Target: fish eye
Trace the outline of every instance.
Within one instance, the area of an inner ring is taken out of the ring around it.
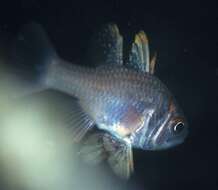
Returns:
[[[183,130],[185,127],[184,123],[182,122],[178,122],[173,128],[173,132],[177,134],[178,134],[183,131]]]

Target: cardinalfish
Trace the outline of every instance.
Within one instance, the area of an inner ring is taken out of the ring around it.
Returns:
[[[136,34],[130,50],[129,57],[125,62],[123,58],[123,38],[116,24],[109,24],[103,27],[96,42],[100,46],[96,49],[96,67],[83,67],[64,60],[59,57],[52,46],[41,26],[37,24],[32,24],[25,27],[17,39],[13,56],[17,63],[28,69],[28,76],[31,83],[31,89],[36,91],[48,89],[53,89],[67,94],[73,97],[70,114],[70,121],[73,129],[72,139],[77,142],[82,142],[81,150],[79,152],[84,159],[90,162],[97,163],[106,159],[115,173],[123,178],[129,178],[134,170],[132,149],[135,148],[143,150],[160,150],[170,148],[183,142],[186,137],[188,132],[186,119],[181,109],[172,94],[164,84],[154,75],[156,59],[156,54],[150,60],[148,40],[146,34],[142,31]],[[88,135],[85,135],[95,127],[98,129]]]

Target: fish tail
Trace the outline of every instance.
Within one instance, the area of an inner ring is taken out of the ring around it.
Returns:
[[[12,45],[12,47],[9,59],[13,70],[13,74],[15,74],[15,78],[18,78],[21,83],[25,84],[25,90],[22,89],[25,95],[41,91],[47,89],[46,83],[46,79],[48,71],[48,66],[58,60],[58,57],[46,34],[40,25],[35,23],[31,23],[23,27],[18,36]]]

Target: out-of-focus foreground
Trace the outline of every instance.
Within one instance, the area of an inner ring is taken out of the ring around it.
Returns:
[[[77,153],[77,148],[73,145],[70,130],[72,130],[63,125],[63,123],[60,118],[59,111],[55,108],[53,100],[45,93],[47,95],[37,95],[20,99],[9,99],[12,93],[16,94],[21,89],[13,88],[15,81],[10,81],[6,86],[1,81],[0,94],[0,169],[1,180],[2,186],[6,189],[26,189],[30,190],[41,189],[51,190],[60,189],[87,189],[92,190],[111,189],[111,185],[115,189],[122,189],[124,188],[116,185],[116,180],[103,168],[95,166],[88,166],[79,161]]]

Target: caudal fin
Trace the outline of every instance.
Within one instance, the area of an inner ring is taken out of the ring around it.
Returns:
[[[58,57],[46,34],[40,25],[35,23],[31,23],[23,27],[23,28],[18,35],[14,42],[12,46],[12,50],[10,56],[10,62],[12,66],[13,73],[15,78],[21,81],[25,85],[25,89],[23,89],[24,94],[29,94],[43,90],[47,88],[44,81],[45,80],[48,66],[50,64],[58,59]]]

